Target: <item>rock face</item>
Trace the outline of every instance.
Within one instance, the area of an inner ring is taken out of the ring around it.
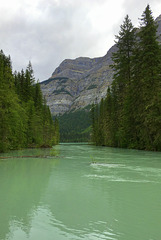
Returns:
[[[161,42],[161,15],[160,15],[155,19],[157,20],[155,20],[158,26],[158,29],[157,34],[159,42]]]
[[[104,57],[94,58],[80,57],[74,60],[67,59],[62,62],[58,68],[56,68],[51,77],[47,80],[40,83],[43,94],[44,95],[51,110],[52,114],[57,115],[65,113],[65,112],[77,109],[82,108],[96,101],[100,101],[102,97],[105,97],[107,91],[107,87],[111,84],[112,80],[113,73],[109,65],[112,63],[111,57],[116,48],[114,45],[107,53]]]
[[[60,115],[66,112],[79,109],[84,107],[94,102],[98,102],[106,96],[107,88],[111,84],[113,77],[113,72],[110,66],[112,63],[112,53],[116,51],[116,45],[112,46],[104,57],[96,58],[79,57],[79,58],[73,60],[67,59],[62,62],[58,68],[56,68],[51,77],[47,80],[40,83],[43,94],[45,97],[53,115]],[[161,14],[156,20],[158,27],[158,37],[161,33]]]

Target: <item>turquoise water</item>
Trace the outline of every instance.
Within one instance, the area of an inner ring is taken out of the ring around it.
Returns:
[[[14,151],[7,154],[0,154],[0,239],[7,240],[96,240],[108,239],[115,240],[161,240],[161,153],[98,147],[92,146],[85,144],[61,144],[50,149],[31,149],[20,151]]]

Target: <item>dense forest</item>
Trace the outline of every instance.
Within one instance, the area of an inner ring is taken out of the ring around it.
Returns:
[[[63,114],[63,115],[58,116],[58,118],[60,126],[60,141],[63,142],[87,142],[90,140],[91,126],[90,110],[91,106],[87,106],[86,108],[81,109]]]
[[[148,4],[140,20],[140,29],[135,29],[128,15],[126,16],[118,34],[116,37],[117,52],[113,53],[113,62],[114,76],[112,85],[108,89],[106,98],[101,100],[100,105],[93,105],[91,110],[92,122],[92,139],[95,144],[107,146],[129,148],[161,151],[161,47],[157,39],[157,26],[153,18],[151,9]]]
[[[28,147],[49,147],[59,142],[59,126],[57,118],[54,123],[51,114],[49,108],[46,104],[45,99],[43,98],[39,83],[36,83],[35,80],[31,63],[30,62],[28,66],[25,71],[18,72],[12,73],[12,69],[10,57],[5,56],[5,55],[1,49],[0,54],[0,152],[4,152],[12,149],[16,149]]]

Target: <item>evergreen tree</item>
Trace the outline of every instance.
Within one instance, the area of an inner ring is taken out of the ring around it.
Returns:
[[[33,72],[31,63],[29,61],[29,64],[26,69],[25,74],[25,78],[24,91],[26,99],[26,101],[31,100],[33,100],[33,95],[34,95],[33,91],[34,89],[33,90],[33,85],[35,82],[35,80],[33,76]]]
[[[161,150],[161,70],[161,48],[157,39],[157,26],[153,18],[149,5],[148,4],[142,15],[140,30],[135,31],[128,16],[126,16],[118,36],[116,36],[117,51],[113,55],[113,64],[112,66],[115,72],[111,90],[109,88],[104,102],[102,99],[100,106],[97,105],[93,111],[92,109],[93,122],[92,126],[94,139],[95,143],[99,145],[103,145],[119,147],[133,148],[151,150]],[[95,112],[98,112],[97,117],[95,116]]]
[[[115,145],[121,147],[127,147],[128,142],[130,138],[129,134],[130,132],[130,122],[128,118],[131,113],[131,107],[130,103],[128,103],[129,98],[128,95],[130,90],[131,84],[132,61],[132,54],[134,46],[135,38],[135,33],[131,20],[130,20],[128,15],[127,15],[122,25],[121,24],[119,35],[116,36],[117,41],[116,42],[117,48],[117,52],[113,54],[113,60],[114,64],[112,66],[115,71],[114,78],[112,85],[112,89],[114,100],[115,122],[115,126],[117,133],[116,135],[115,133]]]
[[[91,107],[90,114],[92,126],[92,128],[91,141],[94,142],[95,142],[95,107],[94,102]]]
[[[114,99],[111,93],[111,91],[110,87],[108,87],[107,94],[106,98],[104,102],[105,102],[104,111],[105,111],[104,118],[104,125],[105,145],[108,146],[115,146],[115,142],[116,128],[116,124],[115,120],[116,120],[114,108]]]
[[[35,85],[34,99],[34,103],[37,110],[43,109],[42,108],[43,102],[43,98],[42,93],[40,88],[40,84],[37,82]]]
[[[54,135],[53,144],[58,144],[60,139],[59,130],[59,122],[57,118],[55,118],[54,123]]]
[[[59,130],[58,123],[56,123],[56,129],[52,119],[51,114],[49,108],[43,100],[41,89],[39,84],[34,82],[34,77],[32,67],[30,62],[25,72],[23,70],[19,73],[16,72],[12,75],[12,70],[10,58],[5,56],[1,50],[0,55],[0,152],[7,151],[11,149],[16,149],[24,147],[39,147],[43,146],[48,147],[52,146],[54,144],[58,144],[59,140]]]
[[[10,58],[5,56],[1,50],[0,57],[0,153],[9,149],[13,149],[21,147],[25,145],[25,135],[26,125],[25,114],[24,110],[19,103],[19,100],[17,95],[15,91],[14,82],[11,65]]]
[[[141,25],[140,30],[138,34],[138,40],[137,47],[135,51],[134,60],[134,77],[133,87],[134,91],[137,95],[136,104],[137,102],[137,107],[135,116],[137,128],[137,137],[141,149],[145,149],[156,150],[161,149],[161,139],[157,136],[161,136],[160,126],[161,104],[161,100],[160,96],[161,90],[161,81],[160,77],[161,71],[161,51],[160,46],[157,40],[157,36],[156,34],[157,30],[157,26],[153,18],[151,10],[148,4],[145,10],[142,15],[141,21]]]
[[[101,140],[100,124],[99,108],[99,105],[97,104],[93,104],[92,107],[91,116],[92,114],[92,131],[93,129],[92,134],[92,141],[95,142],[96,145],[102,145]]]

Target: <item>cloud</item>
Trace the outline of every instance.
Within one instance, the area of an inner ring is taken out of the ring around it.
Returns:
[[[1,0],[0,17],[0,46],[4,51],[6,55],[10,54],[13,64],[13,69],[20,70],[26,67],[30,59],[34,69],[36,79],[43,80],[47,79],[61,62],[62,61],[67,58],[75,58],[81,56],[87,56],[92,57],[105,55],[107,51],[114,43],[114,35],[118,33],[121,24],[126,14],[128,14],[136,24],[147,4],[145,0],[141,1],[135,0],[88,0],[84,1],[80,0],[10,0]],[[152,9],[161,4],[156,0],[152,0],[153,4]]]
[[[123,7],[131,19],[133,23],[136,27],[139,26],[139,20],[147,5],[149,4],[152,11],[153,15],[154,18],[158,17],[161,13],[161,4],[160,0],[148,0],[148,3],[147,0],[127,0],[129,1],[125,1]]]

